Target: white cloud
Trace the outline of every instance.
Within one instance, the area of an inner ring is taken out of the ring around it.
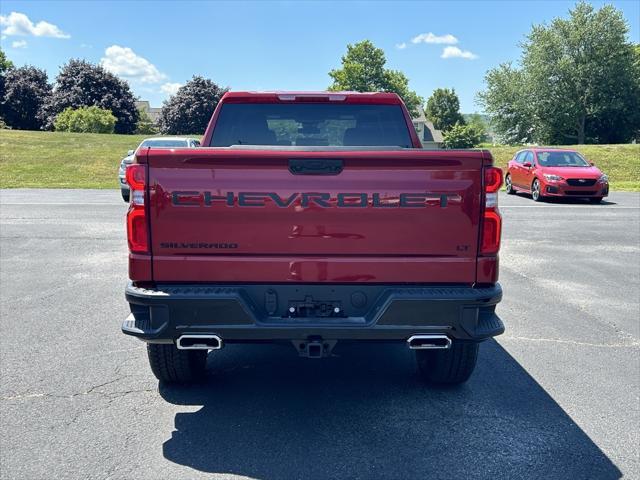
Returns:
[[[0,15],[0,26],[5,27],[1,33],[10,36],[28,36],[62,38],[70,38],[70,35],[65,33],[57,26],[45,21],[41,21],[35,24],[24,13],[12,12],[7,16]]]
[[[167,95],[172,95],[176,94],[179,88],[183,86],[183,84],[179,83],[173,83],[169,82],[169,83],[162,84],[160,88],[161,92]]]
[[[80,48],[92,48],[94,47],[90,44],[82,43],[80,44]]]
[[[146,59],[136,54],[131,48],[112,45],[105,50],[105,55],[100,62],[103,67],[114,74],[129,80],[133,80],[142,83],[158,83],[167,78],[167,76],[159,71],[155,66]]]
[[[458,43],[458,39],[454,36],[450,34],[447,34],[439,36],[431,32],[420,34],[412,38],[411,42],[415,44],[423,43],[436,44],[450,44],[450,45]]]
[[[17,41],[13,41],[11,45],[12,48],[17,49],[22,48],[26,48],[27,46],[27,42],[24,40],[21,40]]]
[[[441,58],[447,59],[448,58],[460,58],[472,60],[478,58],[477,55],[467,50],[461,50],[460,48],[453,46],[448,46],[444,48],[442,53]]]
[[[396,44],[396,48],[401,50],[406,48],[407,46],[408,45],[404,42],[398,44]]]

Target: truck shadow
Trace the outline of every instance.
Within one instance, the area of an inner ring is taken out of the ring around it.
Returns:
[[[177,405],[203,406],[195,412],[175,414],[175,429],[163,446],[163,455],[170,461],[204,472],[241,475],[258,479],[399,478],[585,478],[618,479],[622,473],[530,375],[496,342],[491,340],[481,346],[479,363],[473,378],[462,387],[441,388],[425,387],[417,378],[412,352],[399,345],[338,345],[335,358],[320,360],[298,359],[290,346],[229,346],[209,359],[210,375],[205,384],[193,387],[159,387],[164,400]]]
[[[609,197],[605,197],[600,203],[596,204],[590,202],[589,199],[580,197],[572,198],[574,197],[545,197],[543,202],[536,205],[553,204],[560,204],[581,205],[597,207],[600,206],[612,205],[616,205],[617,203],[613,201],[606,199]],[[521,197],[529,199],[533,201],[531,195],[527,193],[518,193],[517,195]]]

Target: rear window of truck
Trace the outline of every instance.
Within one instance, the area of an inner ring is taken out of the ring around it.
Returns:
[[[248,103],[244,104],[224,104],[216,122],[210,147],[228,147],[236,145],[291,146],[381,146],[412,148],[408,127],[402,109],[399,105],[366,105],[344,104],[302,103],[289,104],[269,103]]]

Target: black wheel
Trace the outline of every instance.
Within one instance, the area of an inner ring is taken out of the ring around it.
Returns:
[[[600,204],[602,202],[603,198],[601,197],[592,197],[588,200],[593,204]]]
[[[416,359],[420,375],[425,382],[435,384],[459,384],[467,381],[470,376],[473,372],[475,367],[478,353],[479,343],[461,342],[454,341],[449,349],[428,350],[416,350]]]
[[[540,202],[544,200],[544,198],[541,192],[541,187],[540,183],[538,179],[535,179],[532,184],[531,190],[532,198],[535,202]]]
[[[507,174],[505,178],[505,185],[506,193],[509,194],[514,194],[516,193],[513,187],[511,178],[510,174]]]
[[[128,203],[130,200],[130,191],[128,190],[121,190],[121,194],[124,201]]]
[[[206,365],[207,354],[207,350],[179,350],[174,344],[153,344],[149,343],[147,346],[147,352],[150,366],[153,373],[158,380],[167,383],[187,383],[194,382],[204,377]]]

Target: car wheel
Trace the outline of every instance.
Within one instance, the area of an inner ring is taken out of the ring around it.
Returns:
[[[179,350],[174,344],[154,344],[148,343],[147,350],[149,364],[153,373],[159,381],[166,383],[189,383],[197,381],[203,378],[205,374],[207,355],[207,350]]]
[[[535,179],[532,184],[531,190],[532,198],[535,202],[540,202],[544,200],[544,198],[541,192],[541,187],[540,183],[538,179]]]
[[[592,197],[588,200],[593,204],[600,204],[602,202],[603,198],[601,197]]]
[[[416,359],[420,376],[425,382],[433,384],[459,384],[465,382],[474,371],[478,354],[479,344],[474,342],[467,342],[453,341],[451,345],[448,349],[428,350],[416,350]]]
[[[505,178],[505,185],[506,193],[509,194],[515,194],[515,191],[513,187],[510,174],[507,174]]]
[[[124,201],[128,203],[130,200],[130,191],[128,190],[122,190],[121,188],[121,194]]]

